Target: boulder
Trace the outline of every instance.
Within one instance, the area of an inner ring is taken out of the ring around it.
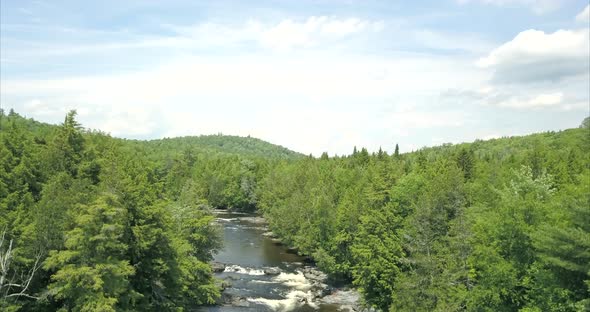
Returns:
[[[217,262],[214,262],[210,263],[213,272],[223,272],[225,269],[225,264]]]
[[[246,299],[248,298],[243,297],[239,296],[241,297],[234,297],[231,303],[231,306],[238,307],[250,307],[250,302]]]
[[[273,267],[268,267],[270,268],[264,268],[264,273],[267,275],[277,275],[281,273],[281,269]]]
[[[296,247],[287,247],[286,250],[287,253],[296,254],[298,254],[298,248]]]
[[[276,238],[276,235],[271,231],[267,232],[266,232],[262,234],[263,236],[272,238]]]
[[[312,286],[311,290],[314,298],[322,298],[331,294],[333,290],[333,288],[328,285],[323,283],[316,282],[312,284]]]
[[[311,267],[305,267],[303,270],[303,275],[308,279],[313,282],[317,282],[321,283],[325,281],[326,280],[328,276],[323,272],[315,268]]]
[[[231,288],[232,287],[232,283],[226,280],[222,280],[220,286],[222,290],[224,290],[228,288]]]

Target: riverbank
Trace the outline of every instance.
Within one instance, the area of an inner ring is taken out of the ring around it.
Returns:
[[[212,267],[219,282],[219,287],[223,289],[221,297],[216,307],[207,307],[206,311],[321,311],[325,312],[340,311],[362,311],[360,296],[356,290],[344,287],[336,287],[328,282],[328,276],[313,265],[308,258],[297,254],[295,250],[282,245],[279,239],[267,230],[266,220],[258,215],[215,210],[216,222],[223,228],[225,248],[216,255]]]

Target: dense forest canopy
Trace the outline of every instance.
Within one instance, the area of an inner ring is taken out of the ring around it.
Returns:
[[[140,145],[145,145],[145,148],[152,149],[154,153],[161,153],[167,150],[172,154],[179,150],[194,149],[202,152],[208,150],[212,153],[219,153],[254,157],[278,159],[296,159],[304,156],[281,146],[274,145],[259,139],[251,137],[242,137],[218,134],[216,135],[206,135],[181,137],[147,141],[134,141]]]
[[[429,148],[410,153],[369,153],[364,147],[344,157],[307,157],[257,139],[218,135],[143,141],[117,139],[99,131],[85,130],[76,120],[76,111],[69,112],[62,124],[54,126],[27,119],[14,112],[0,111],[0,311],[176,311],[214,303],[221,293],[208,265],[213,253],[220,248],[220,238],[211,213],[212,207],[264,213],[274,233],[311,258],[334,279],[350,282],[362,292],[366,306],[385,311],[584,311],[590,309],[590,126],[588,118],[576,129]]]
[[[407,311],[582,311],[589,309],[590,226],[590,129],[586,120],[581,128],[487,141],[427,148],[414,153],[390,156],[383,152],[371,156],[364,148],[347,157],[311,159],[280,164],[261,182],[259,207],[268,218],[274,231],[307,254],[313,255],[319,266],[336,277],[352,281],[363,293],[367,304],[380,310]]]

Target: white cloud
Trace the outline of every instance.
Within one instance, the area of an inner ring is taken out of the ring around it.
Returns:
[[[204,96],[216,96],[231,90],[235,94],[246,96],[274,95],[283,96],[303,95],[315,98],[353,97],[382,98],[398,93],[437,90],[457,85],[469,86],[479,79],[477,70],[469,69],[469,65],[450,58],[434,58],[430,59],[406,57],[394,59],[373,60],[362,57],[349,56],[317,55],[303,58],[295,57],[277,57],[261,55],[260,57],[236,57],[231,59],[211,57],[191,57],[175,60],[153,69],[118,75],[78,77],[47,80],[27,80],[5,79],[1,81],[4,94],[20,94],[67,95],[83,102],[110,103],[116,102],[147,105],[161,102],[169,98],[185,95]],[[455,75],[449,76],[452,71]]]
[[[17,41],[22,45],[10,50],[10,44],[3,45],[3,53],[10,57],[3,57],[3,61],[12,58],[16,59],[24,57],[54,57],[75,55],[126,52],[130,50],[144,51],[148,49],[164,51],[186,52],[203,49],[222,48],[240,49],[253,43],[261,47],[277,50],[290,50],[297,48],[313,47],[332,44],[337,41],[356,34],[378,33],[384,29],[384,22],[379,20],[367,20],[354,17],[344,18],[321,16],[312,16],[302,20],[286,19],[273,23],[252,19],[240,24],[224,24],[208,22],[187,26],[165,24],[159,25],[166,30],[174,32],[174,35],[154,35],[142,36],[124,31],[110,32],[87,29],[76,29],[61,27],[39,27],[27,25],[26,30],[46,34],[56,38],[49,41]],[[14,30],[25,26],[8,24],[3,26]],[[87,40],[93,37],[97,40]],[[5,41],[12,39],[8,36]],[[65,42],[62,38],[69,38]]]
[[[521,58],[528,62],[530,58],[557,57],[570,57],[583,56],[588,52],[585,51],[588,35],[587,30],[570,31],[568,30],[560,30],[551,34],[532,29],[521,32],[512,40],[495,49],[486,57],[480,59],[477,63],[478,66],[485,67],[491,67],[500,65],[504,63],[513,62],[518,58]]]
[[[412,38],[411,39],[416,41],[417,44],[432,49],[456,51],[465,51],[477,53],[483,53],[494,47],[492,44],[476,35],[468,33],[449,33],[438,30],[426,29],[412,31],[404,30],[405,33],[410,33]]]
[[[368,28],[369,22],[361,20],[357,18],[350,18],[342,20],[330,20],[323,22],[319,28],[321,33],[327,35],[344,36],[350,34],[356,33],[364,30]],[[380,30],[381,25],[377,22],[377,24],[371,28],[373,30]]]
[[[384,26],[383,21],[374,21],[361,19],[353,17],[349,18],[343,18],[323,16],[312,16],[303,20],[285,19],[275,23],[266,23],[259,20],[251,20],[242,25],[224,25],[212,23],[207,23],[190,26],[184,26],[162,25],[175,31],[184,38],[198,39],[200,43],[206,42],[210,44],[234,44],[242,42],[257,42],[265,47],[278,50],[288,50],[299,47],[307,47],[319,45],[325,41],[336,40],[348,36],[364,32],[378,32],[383,30]]]
[[[563,93],[559,92],[554,93],[541,94],[531,98],[526,99],[518,98],[512,98],[501,102],[496,105],[503,107],[522,109],[539,108],[556,106],[562,104],[563,98]]]
[[[289,19],[284,20],[273,26],[265,26],[261,27],[258,39],[263,45],[275,49],[289,49],[297,47],[306,47],[318,44],[324,40],[334,38],[339,38],[362,32],[369,31],[374,32],[383,30],[383,22],[379,21],[370,21],[353,18],[340,19],[331,17],[321,16],[313,16],[308,18],[304,22],[299,22]]]
[[[280,49],[287,49],[298,46],[308,46],[312,44],[311,34],[317,27],[318,20],[310,20],[303,24],[296,23],[291,20],[284,20],[274,27],[263,32],[260,39],[262,44],[271,48]]]
[[[576,21],[583,23],[589,23],[590,21],[590,5],[589,3],[576,17]]]
[[[24,107],[27,111],[30,111],[34,113],[35,117],[48,118],[56,120],[64,116],[67,111],[65,108],[60,108],[54,107],[51,103],[47,101],[43,101],[37,98],[35,98],[25,102]]]
[[[560,8],[563,3],[562,0],[457,0],[458,3],[463,4],[471,3],[476,2],[488,5],[503,7],[527,7],[536,14],[540,15],[554,11]]]
[[[503,116],[509,112],[505,110],[498,110],[495,108],[502,108],[513,109],[509,114],[517,113],[516,111],[526,112],[531,109],[535,110],[539,113],[548,114],[560,113],[568,111],[587,112],[589,103],[588,93],[589,77],[585,76],[556,83],[534,84],[519,84],[495,86],[483,85],[479,88],[465,89],[450,89],[440,94],[440,101],[445,105],[460,104],[468,106],[474,106],[487,111],[501,113]]]
[[[219,57],[191,57],[174,60],[153,69],[118,75],[75,77],[47,80],[0,79],[3,104],[14,106],[20,112],[20,98],[26,95],[25,101],[35,100],[50,104],[49,110],[57,115],[54,120],[59,121],[67,109],[74,108],[90,112],[79,119],[85,126],[100,129],[122,137],[153,137],[202,134],[222,132],[228,134],[251,135],[306,153],[319,154],[324,151],[341,154],[348,153],[353,145],[364,146],[375,149],[384,144],[382,135],[389,135],[387,143],[411,130],[460,125],[463,118],[452,113],[418,110],[414,108],[428,94],[436,94],[442,89],[457,85],[472,86],[483,78],[469,64],[452,58],[399,57],[392,59],[374,59],[360,56],[309,54],[305,57],[268,55],[257,56]],[[407,98],[404,102],[413,103],[390,118],[381,118],[384,107],[398,109],[401,105],[389,99]],[[47,116],[34,115],[36,110],[26,108],[37,118],[47,121]],[[382,134],[378,136],[374,135],[375,128]]]
[[[481,138],[484,140],[488,140],[497,139],[503,137],[499,134],[495,133],[487,135],[486,135]]]
[[[408,137],[412,135],[417,131],[427,129],[431,130],[445,128],[459,128],[465,125],[469,117],[469,113],[464,111],[446,110],[436,110],[432,109],[428,111],[426,110],[414,108],[405,108],[383,115],[379,120],[379,125],[382,131],[390,132],[394,137]]]
[[[479,59],[477,65],[483,68],[490,68],[494,70],[494,81],[502,83],[548,81],[557,81],[571,76],[582,75],[587,75],[590,62],[590,52],[588,47],[589,37],[588,28],[578,30],[559,30],[553,33],[547,33],[536,30],[527,30],[520,33],[512,40],[491,51],[487,56]]]
[[[157,128],[157,124],[161,117],[162,116],[158,109],[141,107],[142,106],[127,106],[123,109],[115,109],[108,112],[106,118],[103,119],[96,122],[96,127],[101,130],[116,136],[131,137],[136,137],[147,136],[153,133]]]
[[[350,153],[353,146],[365,146],[372,150],[392,148],[398,142],[403,151],[430,143],[433,130],[442,142],[498,131],[492,127],[476,131],[478,116],[480,108],[504,112],[496,103],[506,102],[505,107],[539,107],[555,109],[577,108],[585,97],[567,98],[573,93],[559,85],[544,91],[526,86],[517,89],[500,86],[489,80],[492,72],[501,73],[506,66],[521,65],[514,55],[515,49],[528,60],[546,59],[546,51],[539,52],[515,37],[519,49],[500,47],[482,59],[479,68],[463,52],[482,54],[495,48],[477,36],[415,28],[410,25],[395,30],[392,23],[366,19],[317,16],[300,19],[285,19],[272,23],[254,20],[234,24],[204,23],[188,27],[166,26],[171,35],[163,37],[120,36],[112,44],[94,40],[68,42],[50,49],[35,49],[36,54],[50,53],[46,61],[68,62],[62,55],[69,53],[89,54],[84,60],[91,62],[102,52],[120,51],[123,59],[136,56],[134,48],[152,52],[157,50],[158,58],[123,69],[119,72],[92,76],[69,74],[65,77],[52,73],[51,79],[28,80],[5,76],[0,80],[2,104],[44,121],[60,122],[68,108],[78,109],[83,126],[100,129],[122,137],[147,138],[218,133],[254,136],[305,153]],[[458,87],[473,91],[480,101],[449,99],[445,102],[436,100],[441,91]],[[13,47],[9,58],[19,57],[21,49]],[[468,133],[450,138],[449,131]],[[22,60],[36,60],[30,54]],[[562,58],[563,51],[551,52]],[[562,95],[556,104],[556,94]],[[446,53],[433,52],[444,49]],[[520,102],[509,102],[513,98]],[[475,105],[485,101],[486,105]]]

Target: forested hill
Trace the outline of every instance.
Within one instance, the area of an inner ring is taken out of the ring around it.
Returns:
[[[218,134],[216,135],[208,135],[179,137],[150,140],[132,140],[120,139],[127,142],[127,145],[135,145],[144,150],[155,155],[155,157],[172,157],[177,154],[189,150],[196,154],[212,154],[235,155],[254,158],[279,159],[288,159],[292,160],[305,156],[281,146],[270,143],[257,138]],[[23,117],[13,111],[4,117],[4,122],[0,121],[0,130],[8,125],[9,119],[30,131],[39,137],[44,136],[58,126],[37,121],[33,119]]]
[[[147,148],[156,151],[167,151],[171,152],[176,151],[192,150],[207,151],[215,153],[220,153],[245,156],[250,157],[257,157],[271,159],[288,159],[292,160],[305,156],[281,146],[272,144],[263,140],[251,137],[244,137],[218,134],[218,135],[187,136],[146,141],[135,141],[136,144],[142,144]]]
[[[590,123],[587,117],[580,128],[486,141],[426,148],[413,153],[388,155],[383,152],[371,154],[364,148],[346,157],[310,159],[276,165],[259,184],[257,205],[267,218],[274,233],[305,254],[312,255],[319,267],[334,277],[350,281],[362,292],[367,304],[383,311],[590,311]]]
[[[590,311],[590,123],[588,117],[579,128],[485,141],[427,148],[409,154],[368,153],[364,147],[345,157],[304,157],[255,139],[219,136],[141,141],[117,139],[98,131],[87,131],[77,122],[75,110],[67,114],[62,125],[49,125],[0,111],[0,311],[179,311],[217,302],[221,289],[214,279],[208,262],[220,247],[219,230],[212,221],[211,208],[258,211],[265,215],[273,232],[287,244],[312,257],[323,271],[359,288],[367,305],[382,311]]]
[[[84,129],[77,121],[75,111],[69,112],[61,125],[50,125],[25,118],[12,111],[7,114],[0,109],[0,262],[0,311],[167,311],[190,310],[199,305],[214,304],[220,296],[220,289],[213,278],[209,263],[214,252],[220,248],[220,233],[212,221],[211,208],[254,210],[257,202],[257,183],[276,162],[299,158],[298,154],[256,139],[221,136],[159,140],[150,142],[118,139],[98,131]]]

